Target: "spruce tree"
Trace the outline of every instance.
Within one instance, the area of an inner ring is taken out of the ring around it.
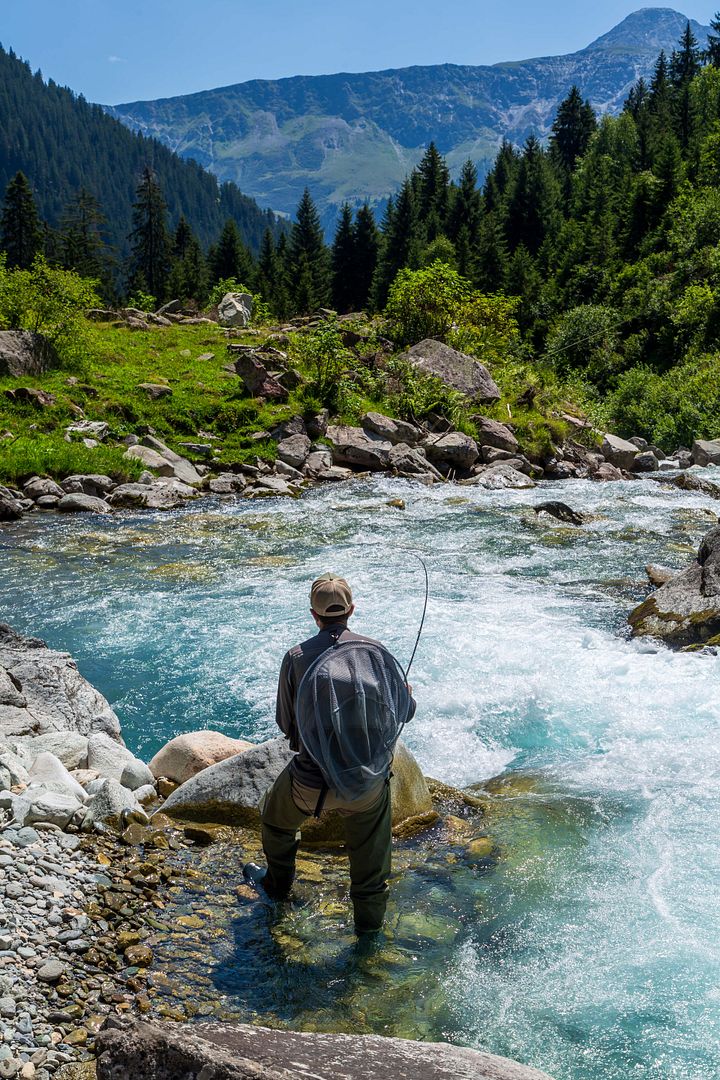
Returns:
[[[329,303],[331,290],[331,272],[329,255],[325,244],[317,210],[307,187],[300,201],[290,237],[288,259],[292,300],[297,312],[306,314]]]
[[[720,10],[714,16],[710,23],[712,33],[708,35],[707,44],[704,56],[707,63],[715,67],[720,68]]]
[[[61,219],[60,230],[61,256],[64,267],[75,271],[83,277],[99,280],[107,286],[109,284],[110,266],[109,253],[103,236],[106,225],[106,220],[95,197],[85,188],[81,188],[77,194],[66,207]]]
[[[577,161],[585,152],[591,137],[597,126],[595,113],[589,101],[583,99],[577,86],[573,86],[567,97],[559,105],[552,129],[550,140],[551,154],[552,158],[565,173],[566,186],[569,193],[569,178],[575,167]]]
[[[448,208],[449,184],[449,171],[446,163],[433,140],[429,145],[414,175],[418,218],[425,235],[425,242],[429,243],[445,230]]]
[[[482,197],[477,187],[477,169],[472,161],[468,159],[463,166],[458,184],[453,193],[451,208],[449,212],[447,232],[454,245],[458,270],[464,276],[473,280],[475,276],[475,265],[482,221]]]
[[[37,256],[43,249],[43,229],[37,211],[31,187],[23,172],[18,172],[7,186],[0,225],[0,248],[5,252],[8,267],[26,269],[30,267]]]
[[[367,202],[357,211],[354,226],[355,266],[354,274],[355,282],[355,292],[353,307],[357,310],[362,310],[368,306],[370,298],[373,279],[378,260],[379,242],[379,236],[373,213]]]
[[[252,257],[241,239],[236,222],[232,218],[227,218],[214,250],[210,266],[211,275],[213,283],[225,280],[233,279],[249,288],[254,272]]]
[[[559,207],[560,191],[558,181],[549,163],[547,154],[534,136],[530,136],[526,142],[508,209],[508,230],[510,245],[513,250],[523,244],[532,257],[536,255],[548,233],[552,233],[559,223]]]
[[[146,165],[136,192],[136,201],[133,205],[133,229],[130,235],[132,251],[129,280],[131,289],[150,292],[159,302],[165,300],[170,266],[170,243],[168,231],[166,206],[162,191],[155,175],[150,167]]]
[[[272,310],[276,310],[274,303],[274,295],[277,272],[276,255],[276,248],[272,233],[269,229],[265,230],[258,259],[255,278],[255,287]]]
[[[208,291],[208,273],[206,261],[199,242],[184,216],[181,217],[175,230],[172,242],[172,261],[168,284],[168,292],[172,297],[184,301],[193,300],[202,305],[206,302]]]
[[[336,310],[342,314],[354,310],[357,290],[355,280],[356,264],[355,235],[352,211],[347,202],[342,205],[331,252],[332,266],[332,302]]]
[[[385,306],[389,289],[399,270],[408,267],[414,268],[418,262],[420,247],[420,241],[416,200],[412,179],[408,178],[404,183],[395,201],[388,207],[383,225],[383,236],[377,270],[373,284],[373,305],[379,309]]]

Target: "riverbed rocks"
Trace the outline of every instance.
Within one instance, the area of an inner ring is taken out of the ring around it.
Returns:
[[[486,367],[474,358],[434,339],[425,339],[411,347],[405,355],[411,366],[424,373],[438,378],[447,386],[480,403],[492,403],[501,399],[500,391]]]
[[[126,1025],[114,1020],[97,1037],[97,1080],[120,1080],[152,1074],[154,1080],[184,1080],[192,1075],[227,1080],[284,1080],[310,1074],[318,1080],[364,1080],[368,1076],[382,1080],[505,1080],[551,1080],[546,1074],[504,1058],[445,1043],[414,1042],[409,1040],[369,1035],[322,1034],[273,1030],[253,1025],[222,1023],[183,1025],[170,1023],[159,1026],[136,1021]]]
[[[149,484],[133,483],[118,485],[108,497],[108,504],[115,509],[170,511],[179,508],[189,501],[197,498],[199,494],[196,489],[175,479],[155,480]]]
[[[532,478],[518,469],[508,462],[502,461],[493,464],[480,467],[471,477],[458,481],[463,486],[481,487],[489,490],[517,490],[535,488],[536,484]]]
[[[288,436],[278,443],[277,450],[278,459],[297,470],[301,469],[307,458],[312,444],[310,439],[306,434],[296,433]]]
[[[17,634],[6,624],[0,622],[0,672],[7,680],[0,683],[0,736],[23,736],[59,732],[73,732],[86,736],[96,732],[103,732],[120,745],[120,725],[116,715],[105,698],[83,678],[71,656],[48,648],[42,641]]]
[[[261,797],[293,757],[286,739],[276,738],[203,770],[176,789],[162,805],[162,814],[182,820],[257,827],[259,822],[258,803]],[[434,819],[432,802],[427,784],[412,754],[399,742],[393,762],[393,827],[401,826],[412,819],[423,825]],[[323,813],[319,822],[308,822],[303,828],[303,837],[313,843],[336,842],[342,838],[342,823],[335,812]]]
[[[175,737],[163,746],[150,761],[149,768],[154,778],[158,779],[163,777],[181,785],[205,769],[253,748],[253,744],[244,740],[233,739],[217,731],[204,730],[182,734]]]
[[[654,592],[628,615],[633,636],[658,638],[675,649],[707,645],[720,645],[720,527],[716,527],[706,535],[699,548],[697,560],[688,568],[678,573]]]
[[[612,434],[607,433],[603,436],[602,445],[602,452],[605,460],[620,470],[630,471],[633,467],[638,451],[637,446],[628,441]]]
[[[363,428],[344,425],[329,425],[325,435],[331,446],[334,463],[351,465],[374,471],[384,471],[388,466],[392,443],[371,431],[367,431]]]
[[[2,330],[0,334],[0,376],[22,377],[28,375],[40,375],[53,367],[59,366],[59,357],[55,348],[49,340],[42,334],[24,330]]]
[[[428,458],[433,464],[446,470],[453,469],[468,470],[477,462],[479,455],[477,443],[469,436],[460,432],[451,432],[438,436],[427,437],[423,443],[423,448]]]
[[[481,416],[473,417],[477,432],[477,445],[482,448],[492,448],[496,450],[505,451],[513,455],[519,453],[520,449],[518,440],[510,428],[506,425],[494,420]],[[488,460],[487,456],[483,453],[484,460]]]
[[[361,422],[363,429],[395,445],[406,445],[412,447],[417,445],[423,436],[423,432],[417,426],[402,420],[393,419],[376,412],[370,411],[362,417]]]
[[[56,508],[60,513],[96,513],[106,515],[112,512],[111,508],[105,500],[92,495],[80,494],[65,494],[58,502]]]

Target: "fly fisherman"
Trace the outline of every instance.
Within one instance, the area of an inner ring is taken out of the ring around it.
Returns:
[[[288,895],[293,882],[302,821],[328,810],[337,810],[342,816],[350,864],[351,890],[356,934],[379,932],[384,921],[391,864],[391,825],[390,770],[394,747],[403,725],[413,717],[416,705],[400,665],[380,643],[349,631],[347,623],[355,610],[350,587],[344,579],[325,573],[312,584],[310,595],[311,613],[320,632],[285,653],[279,677],[276,720],[296,755],[261,800],[262,841],[268,870],[251,863],[244,868],[244,877],[262,887],[270,898],[281,899]]]

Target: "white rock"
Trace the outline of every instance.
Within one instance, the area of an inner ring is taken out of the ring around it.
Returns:
[[[120,779],[120,783],[125,787],[132,791],[147,785],[154,783],[154,775],[146,764],[141,760],[137,758],[133,758],[133,760],[126,765],[121,774]]]
[[[21,760],[17,755],[8,750],[0,752],[0,788],[10,788],[20,784],[28,784],[28,772]]]
[[[40,788],[50,792],[69,795],[81,803],[87,800],[87,796],[85,790],[71,775],[59,759],[52,753],[45,751],[38,754],[28,775],[29,779],[28,795],[34,798],[31,794],[35,789]]]
[[[81,808],[81,803],[70,795],[47,791],[40,794],[33,801],[23,823],[29,825],[42,822],[56,825],[63,829],[67,826],[74,815]]]
[[[148,821],[147,817],[132,792],[125,788],[116,780],[108,779],[103,784],[102,788],[94,797],[90,803],[82,825],[83,831],[91,831],[96,823],[117,829],[121,828],[123,823],[122,819],[123,811],[131,811],[140,820]]]
[[[253,302],[252,295],[245,293],[227,293],[218,304],[218,321],[221,326],[230,327],[238,326],[243,328],[248,326],[252,315]]]
[[[132,752],[103,733],[96,733],[89,736],[88,741],[88,752],[87,767],[96,771],[102,776],[120,782],[125,767],[135,761],[135,757]]]
[[[85,767],[87,763],[87,737],[75,732],[53,732],[33,738],[27,746],[28,751],[34,755],[45,751],[49,752],[59,759],[66,769],[71,770]]]

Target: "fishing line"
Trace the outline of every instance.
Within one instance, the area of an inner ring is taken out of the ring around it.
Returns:
[[[407,553],[418,560],[423,568],[425,580],[425,594],[423,610],[421,619],[413,650],[408,664],[404,674],[406,682],[417,651],[423,629],[427,611],[429,596],[429,576],[427,566],[422,557],[413,551],[406,549]]]

